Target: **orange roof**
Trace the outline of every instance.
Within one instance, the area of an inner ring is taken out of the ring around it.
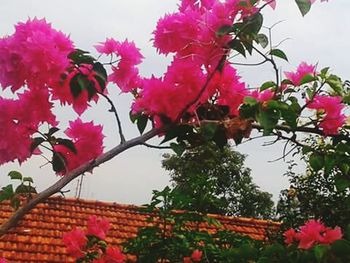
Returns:
[[[152,224],[146,220],[151,214],[140,211],[140,207],[132,205],[125,205],[95,201],[90,201],[78,199],[66,199],[59,197],[52,197],[32,210],[18,225],[7,234],[0,239],[0,258],[4,257],[10,262],[74,262],[73,258],[68,256],[64,245],[62,241],[62,235],[74,227],[86,227],[87,220],[90,215],[95,215],[106,218],[110,221],[111,227],[107,239],[108,244],[113,246],[118,245],[130,238],[135,236],[139,228]],[[257,240],[261,240],[265,239],[267,230],[271,231],[275,231],[279,228],[280,224],[275,222],[248,218],[233,217],[214,215],[209,216],[218,219],[222,225],[220,228],[247,235]],[[0,223],[4,222],[11,214],[13,211],[8,203],[0,203]],[[203,229],[210,231],[217,231],[218,227],[203,224]]]

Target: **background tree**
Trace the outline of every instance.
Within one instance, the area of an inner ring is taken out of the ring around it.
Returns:
[[[220,148],[213,143],[208,143],[201,146],[191,149],[186,150],[182,156],[165,154],[162,164],[165,169],[170,172],[171,179],[175,188],[189,197],[189,200],[187,209],[206,213],[217,213],[221,214],[260,218],[272,218],[274,213],[274,204],[271,199],[272,195],[267,192],[261,191],[257,185],[253,183],[249,168],[244,167],[245,156],[233,150],[227,146]]]
[[[304,174],[296,174],[294,171],[295,163],[291,162],[288,170],[285,175],[289,178],[290,184],[290,188],[281,191],[280,198],[277,207],[277,211],[279,215],[279,219],[283,221],[285,227],[295,227],[300,225],[308,219],[313,218],[320,219],[330,226],[340,226],[345,228],[350,221],[350,192],[348,188],[348,182],[346,179],[349,175],[349,163],[346,159],[350,158],[341,150],[347,150],[350,146],[346,143],[338,144],[337,151],[334,151],[334,146],[327,140],[321,139],[317,141],[311,138],[306,139],[313,147],[313,154],[307,146],[302,153],[302,159],[309,163]],[[333,166],[337,163],[337,167]]]

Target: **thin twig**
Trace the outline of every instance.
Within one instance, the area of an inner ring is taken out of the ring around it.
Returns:
[[[123,144],[126,141],[123,133],[121,121],[118,114],[117,110],[112,100],[106,95],[100,92],[98,94],[105,98],[108,102],[110,104],[111,108],[109,111],[114,113],[115,116],[117,121],[118,129],[121,142],[119,143]]]

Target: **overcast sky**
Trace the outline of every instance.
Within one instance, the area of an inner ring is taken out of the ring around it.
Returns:
[[[30,17],[46,18],[54,27],[70,35],[77,47],[94,52],[93,45],[110,37],[120,40],[127,38],[134,41],[144,55],[145,59],[140,71],[144,76],[161,75],[164,71],[169,59],[157,54],[151,43],[152,34],[158,18],[175,10],[178,2],[174,0],[107,0],[99,1],[85,0],[55,1],[33,0],[12,0],[10,1],[1,1],[0,36],[14,33],[13,25],[20,21],[25,21]],[[350,21],[347,16],[350,9],[350,0],[334,0],[329,3],[315,4],[309,14],[303,19],[299,13],[293,0],[278,0],[277,12],[266,10],[265,25],[270,26],[277,22],[284,21],[273,29],[273,40],[275,44],[289,37],[280,47],[287,53],[290,63],[280,61],[279,65],[282,71],[291,70],[302,61],[310,63],[318,63],[318,68],[330,66],[333,72],[349,80],[350,67],[349,58],[349,35]],[[160,189],[167,185],[169,179],[166,172],[161,169],[161,155],[165,152],[141,147],[136,147],[120,155],[113,160],[95,169],[93,175],[87,174],[84,178],[82,197],[86,198],[138,204],[149,202],[152,189]],[[246,165],[252,169],[255,182],[264,190],[271,192],[277,198],[279,191],[288,185],[286,179],[282,175],[286,170],[287,165],[281,161],[276,163],[268,163],[282,155],[282,146],[262,147],[263,139],[241,145],[236,150],[248,154]],[[42,158],[36,157],[19,167],[16,163],[0,166],[0,187],[8,183],[6,176],[11,169],[21,170],[25,175],[34,177],[38,190],[42,190],[58,179],[48,166],[40,167],[46,162]],[[107,112],[109,106],[101,101],[98,106],[93,108],[83,115],[85,120],[93,119],[97,123],[104,124],[104,131],[107,136],[105,143],[106,149],[110,149],[118,141],[115,122],[112,115]],[[272,69],[268,66],[261,68],[238,68],[239,72],[247,83],[253,87],[274,77]],[[130,123],[128,116],[130,105],[130,97],[123,95],[119,96],[116,91],[113,97],[122,117],[128,139],[137,135],[137,131]],[[59,110],[63,128],[68,120],[77,117],[70,109]],[[74,196],[77,183],[73,182],[64,190],[71,190],[70,194]]]

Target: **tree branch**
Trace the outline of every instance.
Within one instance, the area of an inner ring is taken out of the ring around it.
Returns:
[[[5,234],[12,228],[31,210],[38,204],[44,201],[52,195],[61,191],[61,189],[77,177],[82,174],[86,172],[90,171],[94,168],[110,160],[121,153],[128,149],[138,145],[141,145],[158,134],[163,130],[160,129],[153,129],[141,136],[132,139],[128,141],[113,148],[107,152],[101,155],[94,160],[88,162],[75,169],[68,173],[63,177],[51,186],[45,190],[41,192],[22,207],[15,212],[6,222],[1,225],[0,230],[0,238]]]

